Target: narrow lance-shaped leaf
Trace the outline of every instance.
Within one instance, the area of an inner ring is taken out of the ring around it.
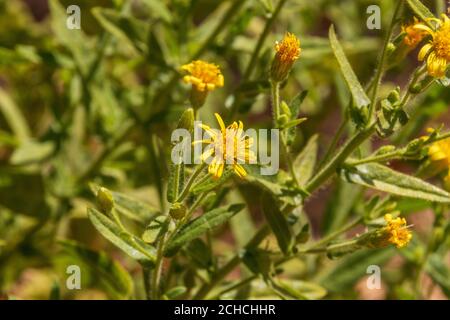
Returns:
[[[172,18],[172,16],[170,12],[164,3],[164,1],[158,0],[143,0],[143,2],[151,11],[152,16],[159,17],[157,18],[161,18],[166,22],[171,22]]]
[[[450,194],[447,192],[420,179],[401,173],[395,171],[385,166],[378,164],[364,164],[352,167],[343,168],[340,173],[341,177],[346,181],[382,191],[400,196],[423,199],[425,200],[444,203],[450,203]]]
[[[15,134],[20,141],[26,141],[30,136],[30,130],[25,119],[25,118],[18,107],[13,101],[9,95],[0,87],[0,111],[3,115],[11,129]]]
[[[100,8],[93,8],[93,14],[105,30],[106,30],[122,41],[128,44],[139,52],[145,52],[147,48],[145,44],[149,28],[149,24],[147,24],[130,16],[121,15],[114,11],[115,10]]]
[[[151,267],[156,259],[156,252],[155,248],[147,244],[135,236],[122,230],[119,226],[97,210],[92,208],[88,208],[88,216],[91,221],[97,230],[107,239],[131,257],[144,265]]]
[[[285,216],[283,214],[277,204],[277,202],[269,193],[264,193],[262,197],[262,206],[264,215],[269,225],[277,240],[277,242],[281,250],[284,254],[288,254],[291,250],[294,244],[294,238],[291,233],[288,223]]]
[[[166,257],[174,254],[179,248],[205,233],[205,232],[214,228],[226,222],[241,210],[245,206],[242,204],[234,204],[227,207],[218,208],[210,211],[191,221],[183,227],[175,235],[168,243],[165,252]]]
[[[301,185],[305,185],[309,180],[312,177],[316,163],[317,158],[318,146],[318,135],[313,135],[308,141],[302,151],[295,160],[294,165],[295,170],[298,181]]]
[[[341,45],[338,40],[335,31],[333,24],[329,31],[329,37],[331,46],[334,54],[338,62],[343,76],[351,93],[353,100],[355,106],[358,112],[358,116],[361,121],[366,121],[366,112],[365,108],[370,104],[370,100],[367,95],[359,81],[348,60]]]

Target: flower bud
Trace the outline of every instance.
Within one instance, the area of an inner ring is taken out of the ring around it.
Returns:
[[[183,204],[179,203],[173,203],[170,208],[169,213],[172,218],[176,220],[179,220],[183,218],[186,214],[186,208]]]
[[[286,33],[283,39],[280,43],[277,42],[275,46],[276,54],[272,62],[271,69],[271,77],[272,81],[276,82],[280,82],[284,81],[287,77],[294,63],[299,57],[301,52],[299,39],[294,35],[290,33]]]
[[[98,207],[101,212],[105,214],[109,214],[114,206],[114,202],[113,197],[109,190],[105,188],[101,187],[100,188],[99,190],[98,190],[96,199]]]

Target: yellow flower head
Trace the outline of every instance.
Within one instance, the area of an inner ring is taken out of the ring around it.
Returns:
[[[276,42],[275,48],[277,57],[280,61],[285,62],[290,62],[292,63],[299,58],[301,50],[300,47],[300,41],[294,34],[287,32],[281,42]]]
[[[281,42],[276,42],[275,46],[276,54],[274,59],[272,63],[271,72],[271,76],[274,81],[280,82],[284,80],[288,75],[295,61],[299,58],[301,51],[300,45],[300,41],[294,34],[287,32]]]
[[[442,13],[442,19],[429,19],[436,22],[436,28],[435,30],[424,24],[416,24],[414,28],[422,30],[427,34],[431,36],[430,42],[423,46],[419,53],[418,59],[422,62],[426,58],[428,74],[434,77],[439,78],[444,77],[448,66],[450,62],[450,20],[448,16]]]
[[[431,161],[445,164],[446,166],[450,166],[450,138],[445,139],[441,140],[432,143],[428,150],[428,155]]]
[[[183,77],[184,82],[192,84],[193,87],[200,92],[211,91],[219,87],[223,87],[224,83],[224,78],[219,67],[216,65],[205,62],[200,60],[197,60],[182,66],[181,69],[190,73],[190,74]]]
[[[406,219],[398,217],[399,218],[393,218],[391,214],[385,214],[384,218],[387,224],[384,230],[388,237],[388,241],[393,244],[398,248],[401,248],[407,245],[412,238],[412,234],[407,225],[406,224]]]
[[[423,39],[426,35],[427,35],[425,31],[420,29],[421,28],[415,28],[415,26],[419,24],[418,20],[414,16],[414,22],[410,24],[402,26],[402,32],[405,33],[405,37],[404,37],[403,41],[406,45],[412,49],[414,49]]]
[[[202,143],[208,144],[205,151],[201,156],[201,160],[204,161],[210,158],[210,162],[208,168],[208,172],[216,179],[221,178],[225,165],[231,165],[238,176],[242,178],[246,176],[247,174],[241,163],[248,163],[256,160],[256,156],[250,148],[253,144],[253,139],[244,135],[243,124],[241,121],[232,123],[227,128],[219,114],[215,113],[215,116],[220,126],[220,130],[210,128],[209,126],[201,124],[201,126],[207,133],[210,137],[209,139],[194,141],[193,144]]]

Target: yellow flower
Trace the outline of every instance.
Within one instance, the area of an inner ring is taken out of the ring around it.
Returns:
[[[276,42],[275,46],[276,54],[274,59],[272,63],[271,72],[271,76],[273,81],[281,82],[287,77],[295,61],[299,58],[301,51],[300,45],[300,41],[294,34],[287,32],[281,42]]]
[[[398,248],[401,248],[407,245],[412,238],[412,234],[408,228],[406,224],[406,219],[398,217],[399,218],[393,218],[391,214],[385,214],[384,218],[387,224],[387,225],[384,229],[388,237],[388,241],[393,244]]]
[[[419,53],[418,59],[423,62],[426,58],[428,74],[434,77],[439,78],[445,76],[448,64],[450,61],[450,20],[448,16],[443,13],[441,20],[434,18],[429,20],[436,22],[436,31],[424,24],[417,24],[414,28],[425,31],[425,33],[431,35],[431,41],[422,47]]]
[[[216,65],[205,62],[200,60],[197,60],[182,66],[181,69],[190,73],[190,74],[183,77],[184,82],[192,84],[193,87],[200,92],[211,91],[219,87],[223,87],[224,83],[224,78],[219,67]]]
[[[206,150],[201,156],[201,160],[212,159],[208,167],[208,172],[216,179],[221,178],[225,165],[232,165],[235,173],[241,178],[245,177],[247,173],[240,163],[248,163],[257,159],[250,147],[253,145],[253,139],[244,135],[243,124],[241,121],[232,123],[227,128],[219,114],[215,113],[215,116],[220,126],[220,130],[210,128],[209,126],[201,124],[201,127],[207,132],[210,137],[209,139],[194,141],[193,144],[202,143],[208,144]]]
[[[441,140],[432,143],[428,150],[428,155],[431,161],[439,163],[446,166],[450,166],[450,138],[445,139]]]
[[[414,27],[419,24],[417,19],[418,18],[414,17],[414,22],[410,24],[402,26],[402,32],[405,33],[405,37],[404,37],[403,41],[406,45],[412,49],[414,49],[423,39],[426,35],[426,32],[420,29]]]

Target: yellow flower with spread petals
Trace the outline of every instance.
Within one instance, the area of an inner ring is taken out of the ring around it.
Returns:
[[[285,80],[289,73],[294,63],[300,56],[301,50],[300,45],[300,41],[294,34],[287,32],[281,42],[276,42],[275,46],[276,54],[274,59],[272,63],[271,72],[271,79],[277,82],[281,82]]]
[[[387,240],[392,244],[396,245],[397,248],[401,248],[406,246],[412,238],[412,234],[407,225],[406,224],[406,219],[399,217],[395,218],[390,214],[385,214],[384,218],[387,224],[384,230],[387,234],[388,238]]]
[[[220,130],[214,129],[206,125],[201,125],[202,129],[204,129],[210,138],[193,142],[193,144],[202,143],[208,144],[205,151],[201,156],[202,161],[210,160],[208,168],[208,172],[216,179],[220,178],[223,173],[225,165],[231,165],[238,176],[242,178],[246,176],[247,173],[241,164],[256,161],[256,157],[252,150],[249,150],[253,144],[253,139],[244,135],[244,130],[242,121],[234,122],[226,128],[220,115],[215,112],[215,116],[220,126]]]
[[[419,53],[418,60],[422,61],[426,59],[428,74],[431,76],[438,78],[444,77],[448,66],[450,62],[450,20],[448,16],[442,13],[442,18],[438,19],[434,18],[429,20],[436,22],[436,28],[435,30],[424,24],[417,24],[413,27],[420,30],[422,30],[427,34],[431,36],[431,41],[422,47]]]
[[[184,82],[192,84],[193,87],[200,92],[211,91],[219,87],[223,87],[224,83],[224,78],[219,67],[216,65],[199,60],[197,60],[182,66],[181,69],[190,73],[183,77]]]
[[[427,35],[425,31],[414,27],[419,24],[418,18],[414,17],[414,19],[413,23],[405,25],[402,26],[402,31],[405,35],[403,41],[406,45],[412,49],[414,49],[423,39],[426,35]]]

